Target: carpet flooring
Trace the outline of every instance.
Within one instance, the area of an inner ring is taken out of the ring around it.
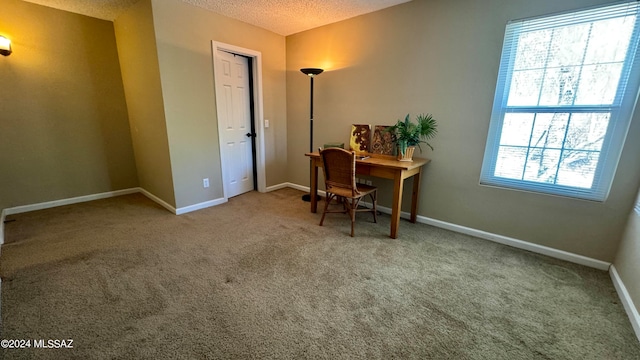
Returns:
[[[9,216],[5,225],[5,241],[0,254],[2,339],[73,339],[73,349],[0,349],[5,359],[501,359],[640,359],[640,346],[607,273],[430,226],[401,221],[399,239],[389,239],[389,217],[383,214],[375,225],[367,213],[359,214],[354,238],[349,237],[349,217],[333,213],[318,227],[320,215],[310,213],[298,190],[284,189],[264,194],[252,192],[231,199],[222,205],[178,216],[173,215],[140,194],[136,194]]]

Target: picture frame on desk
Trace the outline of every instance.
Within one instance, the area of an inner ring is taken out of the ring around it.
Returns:
[[[354,151],[358,154],[363,153],[368,153],[370,148],[371,142],[371,126],[367,124],[352,124],[351,128],[350,139],[350,150]]]
[[[375,154],[388,155],[394,155],[395,147],[395,138],[393,133],[387,130],[391,125],[375,125],[371,144],[371,148],[370,152]]]

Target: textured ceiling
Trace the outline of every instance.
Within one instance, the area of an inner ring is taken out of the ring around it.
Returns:
[[[132,5],[138,2],[140,0],[25,0],[25,1],[49,7],[98,18],[112,21],[120,14],[126,10]]]
[[[179,0],[184,2],[233,18],[258,26],[282,35],[288,35],[382,9],[388,7],[407,2],[412,0]],[[89,16],[112,21],[130,6],[134,4],[139,0],[27,0],[29,2]]]

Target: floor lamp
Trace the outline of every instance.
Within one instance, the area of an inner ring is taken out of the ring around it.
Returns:
[[[325,70],[317,68],[303,68],[299,70],[304,74],[310,76],[310,147],[309,152],[313,152],[313,105],[314,83],[314,77],[320,74]],[[302,196],[302,200],[307,202],[311,200],[311,194],[306,194]]]

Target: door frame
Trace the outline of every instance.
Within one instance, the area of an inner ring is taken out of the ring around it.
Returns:
[[[214,91],[216,99],[216,107],[217,119],[222,118],[221,109],[217,106],[218,100],[216,70],[216,64],[218,60],[218,50],[220,50],[252,58],[251,62],[253,77],[253,85],[254,117],[252,121],[255,127],[256,135],[255,141],[256,155],[254,165],[257,175],[257,187],[259,192],[266,192],[265,157],[264,124],[263,98],[262,85],[262,57],[261,52],[211,40],[214,81]],[[225,154],[220,121],[217,121],[218,134],[223,182],[223,195],[226,202],[228,199],[226,186],[228,178],[228,159],[223,155]]]

